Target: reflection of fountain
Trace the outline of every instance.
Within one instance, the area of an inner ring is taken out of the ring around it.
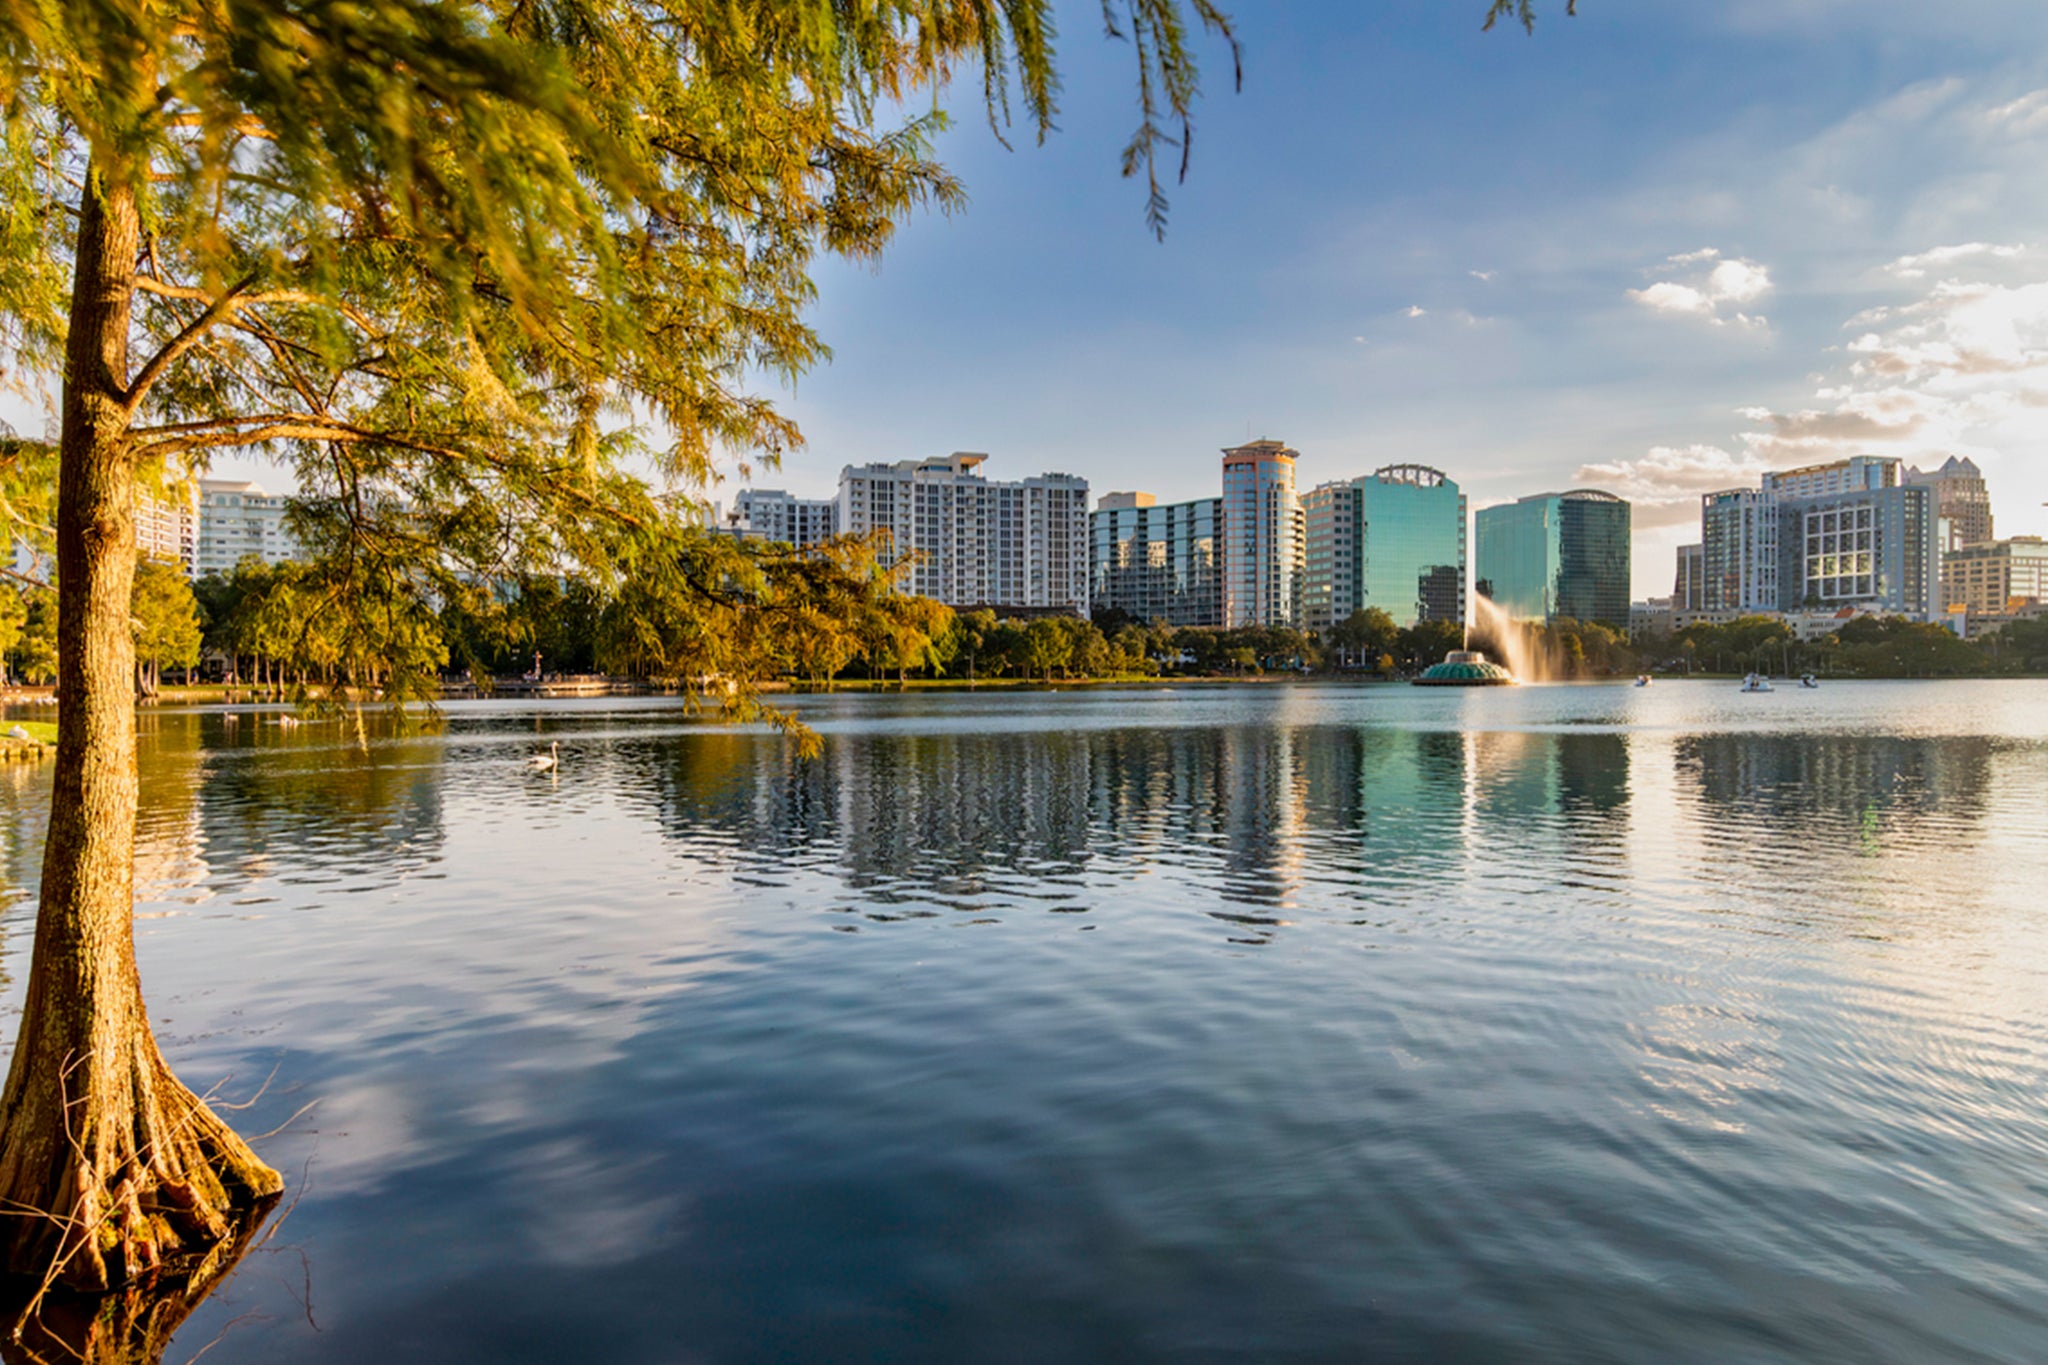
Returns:
[[[1535,649],[1523,624],[1514,618],[1483,594],[1475,593],[1472,598],[1471,623],[1467,631],[1467,643],[1472,644],[1476,636],[1489,642],[1515,678],[1524,682],[1549,681],[1549,672],[1539,651]]]

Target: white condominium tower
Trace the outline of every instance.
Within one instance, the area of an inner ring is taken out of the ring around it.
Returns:
[[[284,524],[287,497],[269,494],[254,482],[205,479],[199,483],[197,575],[229,572],[245,557],[272,564],[298,557],[299,545]]]
[[[175,565],[187,578],[196,577],[199,520],[193,491],[188,484],[183,496],[168,493],[162,498],[139,494],[135,503],[135,532],[138,553],[149,558]]]
[[[735,497],[731,529],[743,537],[781,543],[802,549],[836,535],[837,505],[835,500],[798,498],[783,490],[743,489]]]
[[[1224,531],[1223,621],[1226,626],[1261,625],[1294,626],[1301,620],[1305,546],[1303,511],[1295,492],[1294,477],[1298,453],[1281,442],[1267,439],[1224,450],[1222,471]]]
[[[876,530],[888,532],[894,552],[918,557],[905,589],[954,606],[1062,608],[1086,614],[1089,598],[1088,484],[1084,479],[1054,472],[1015,482],[991,481],[978,472],[987,455],[958,451],[948,457],[846,467],[841,474],[836,513],[840,534],[863,535]]]

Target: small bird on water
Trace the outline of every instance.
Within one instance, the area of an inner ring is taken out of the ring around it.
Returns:
[[[555,741],[550,743],[550,751],[546,754],[535,754],[528,757],[527,764],[529,770],[538,772],[556,769],[558,762],[559,741]]]

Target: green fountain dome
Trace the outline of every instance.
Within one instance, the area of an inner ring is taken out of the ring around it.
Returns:
[[[1516,680],[1508,670],[1488,660],[1481,651],[1460,650],[1449,653],[1444,661],[1428,668],[1414,681],[1417,686],[1489,686],[1512,685]]]

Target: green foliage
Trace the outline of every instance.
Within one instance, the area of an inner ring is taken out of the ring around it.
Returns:
[[[309,592],[346,619],[289,646],[278,620],[236,623],[240,650],[310,668],[362,672],[367,640],[406,641],[383,665],[400,673],[437,654],[425,625],[395,607],[400,598],[477,607],[449,623],[471,663],[545,645],[550,611],[489,621],[508,584],[517,603],[574,574],[667,611],[717,598],[656,587],[706,552],[689,538],[690,500],[723,450],[773,461],[801,436],[752,384],[801,372],[828,353],[804,317],[819,252],[870,258],[911,210],[962,204],[962,187],[930,154],[945,117],[932,101],[958,66],[979,65],[985,109],[998,128],[1016,111],[1038,137],[1053,127],[1058,96],[1050,0],[888,0],[857,6],[752,0],[723,4],[497,0],[0,1],[0,94],[10,110],[0,151],[0,337],[28,365],[49,371],[67,326],[70,238],[85,183],[136,188],[145,244],[135,280],[128,441],[136,469],[178,471],[222,448],[255,448],[292,462],[302,494],[293,527],[323,566]],[[1164,226],[1163,168],[1185,157],[1197,82],[1191,42],[1204,29],[1237,52],[1228,19],[1211,0],[1103,0],[1104,27],[1134,54],[1141,112],[1122,170],[1147,181],[1147,221]],[[0,512],[42,527],[48,516],[11,498],[9,454],[0,451]],[[914,667],[913,629],[880,650]],[[766,647],[737,650],[727,665],[769,657]],[[658,422],[659,444],[632,422]]]
[[[31,589],[25,593],[25,617],[16,642],[9,657],[9,663],[15,677],[24,682],[36,685],[47,684],[55,679],[57,670],[57,610],[55,593],[47,589]]]
[[[331,562],[266,564],[246,558],[229,575],[207,575],[194,589],[206,615],[205,644],[226,657],[229,676],[240,680],[244,662],[253,670],[253,681],[275,685],[321,683],[341,698],[376,693],[394,701],[431,698],[439,671],[450,657],[438,617],[405,578],[343,570]]]
[[[1375,607],[1355,611],[1345,620],[1336,624],[1329,632],[1328,641],[1338,649],[1340,667],[1363,660],[1376,664],[1381,657],[1390,655],[1399,642],[1400,628],[1384,609]]]
[[[1944,677],[1981,675],[1992,671],[1992,661],[1983,651],[1966,642],[1940,623],[1910,621],[1900,617],[1861,617],[1850,620],[1834,634],[1830,660],[1832,669],[1866,677]]]
[[[189,584],[178,566],[147,558],[138,561],[132,584],[130,614],[138,671],[153,692],[164,667],[189,669],[199,662],[202,640],[198,603]]]
[[[2032,672],[2048,672],[2048,616],[2010,621],[1982,643],[1990,651],[2009,669]]]
[[[12,544],[26,546],[34,558],[48,560],[54,535],[57,454],[50,443],[20,439],[0,424],[0,551]],[[0,565],[0,577],[21,578],[13,570]],[[0,277],[9,267],[0,264]]]
[[[1443,621],[1419,621],[1415,625],[1402,629],[1397,637],[1394,655],[1398,668],[1407,672],[1416,673],[1444,660],[1448,653],[1465,648],[1466,632],[1459,623]]]
[[[19,590],[0,582],[0,687],[8,683],[8,660],[19,645],[27,618],[27,605]]]

